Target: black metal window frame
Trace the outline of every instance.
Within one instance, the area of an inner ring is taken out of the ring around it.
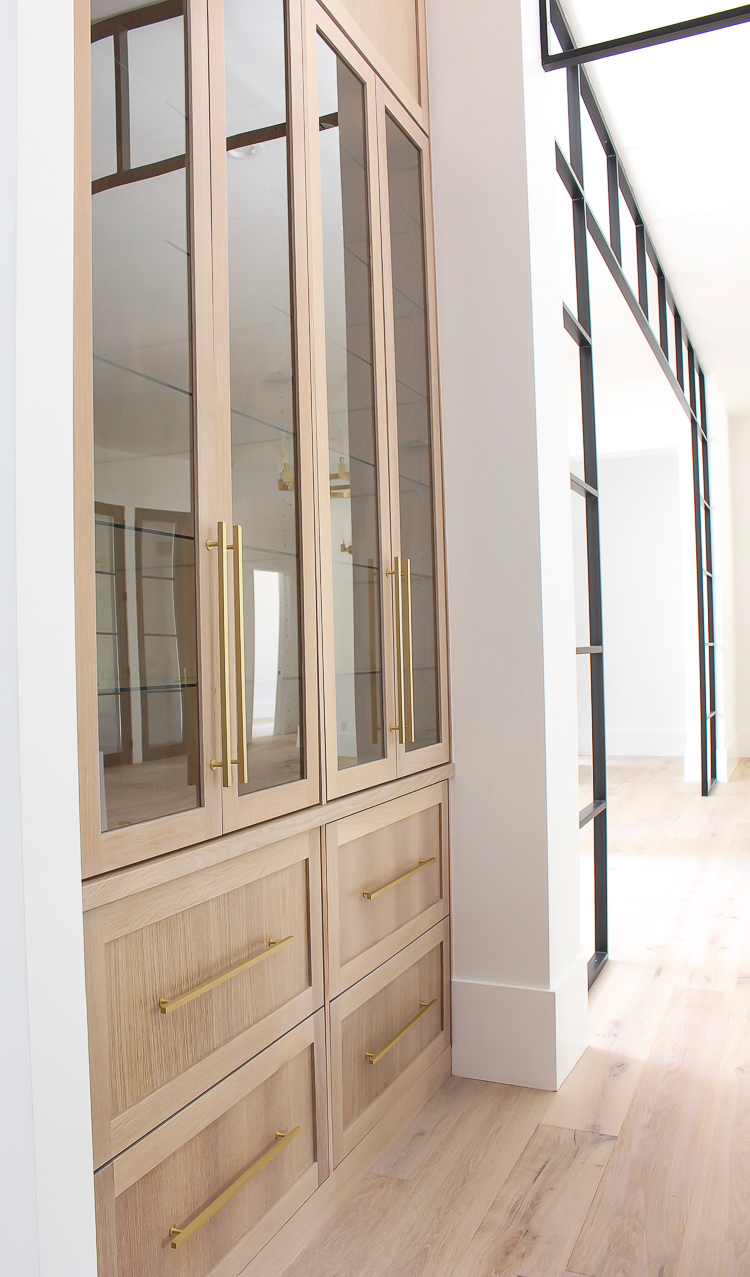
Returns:
[[[563,327],[579,349],[584,460],[584,479],[571,473],[571,489],[585,500],[589,609],[589,646],[576,649],[576,655],[590,657],[591,686],[593,802],[579,813],[579,827],[594,821],[594,853],[595,950],[588,963],[589,987],[606,963],[608,950],[607,863],[607,793],[604,671],[594,369],[588,253],[590,238],[609,270],[690,423],[693,473],[698,622],[701,734],[701,795],[708,796],[717,778],[715,647],[713,570],[705,375],[585,70],[572,57],[567,62],[553,61],[547,69],[566,67],[570,161],[556,143],[556,169],[572,202],[577,315],[563,304]],[[603,231],[585,196],[582,121],[582,109],[586,109],[607,161],[609,232]],[[623,271],[620,197],[635,226],[637,294]],[[558,0],[542,0],[543,35],[548,16],[562,49],[572,54],[576,48]],[[657,305],[649,310],[648,263],[657,279]]]
[[[614,38],[593,44],[577,47],[571,40],[570,47],[561,39],[556,25],[555,0],[544,0],[540,0],[542,55],[542,66],[546,70],[577,65],[651,47],[745,23],[750,21],[750,4],[744,5]],[[561,52],[549,53],[549,30],[551,26],[561,45]]]

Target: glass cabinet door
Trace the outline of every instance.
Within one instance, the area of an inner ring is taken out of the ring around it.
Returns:
[[[325,722],[329,798],[396,776],[391,593],[384,379],[375,114],[374,76],[318,9],[316,28],[311,30],[308,47],[315,60],[316,84],[311,86],[310,131],[312,164],[311,194],[316,272],[316,391],[323,595]]]
[[[429,199],[429,159],[427,138],[388,91],[379,83],[379,132],[384,265],[394,567],[402,600],[396,616],[397,687],[404,710],[405,731],[399,734],[398,771],[402,775],[449,759],[442,491],[431,235],[432,220]]]
[[[232,757],[238,759],[224,794],[224,828],[237,828],[318,801],[319,791],[311,416],[307,294],[300,9],[297,0],[225,0],[211,5],[210,45],[224,55],[212,63],[215,293],[215,354],[219,386],[218,421],[228,435],[230,480],[225,506],[230,550],[234,625],[229,666]]]
[[[110,0],[91,0],[91,332],[93,367],[93,496],[99,800],[101,843],[109,842],[102,869],[220,832],[220,809],[205,787],[203,772],[204,736],[211,714],[200,687],[201,645],[197,608],[196,405],[205,383],[195,340],[210,317],[197,318],[196,226],[188,174],[193,171],[193,191],[208,169],[201,162],[190,112],[188,13],[183,2],[132,7]]]

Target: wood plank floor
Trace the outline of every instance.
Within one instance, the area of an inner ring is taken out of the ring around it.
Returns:
[[[610,858],[610,960],[590,994],[590,1046],[557,1095],[452,1077],[371,1170],[328,1226],[287,1270],[289,1277],[750,1277],[750,764],[743,761],[731,780],[704,799],[682,781],[682,765],[675,760],[620,760],[609,768]]]

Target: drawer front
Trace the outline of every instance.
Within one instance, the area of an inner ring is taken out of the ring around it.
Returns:
[[[424,1070],[450,1045],[449,925],[446,919],[384,965],[331,1002],[332,1105],[334,1165],[338,1164]]]
[[[96,1165],[116,1154],[322,1005],[322,938],[319,834],[314,831],[109,904],[85,914],[94,1113]]]
[[[331,995],[337,995],[390,958],[448,914],[448,845],[447,784],[441,783],[328,825],[326,831]]]
[[[99,1277],[236,1277],[264,1244],[316,1189],[327,1173],[324,1038],[324,1022],[321,1010],[96,1174],[97,1227],[99,1239]]]

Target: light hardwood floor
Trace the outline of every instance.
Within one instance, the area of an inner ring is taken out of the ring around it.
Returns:
[[[610,960],[590,994],[590,1046],[557,1095],[452,1077],[352,1192],[328,1226],[287,1270],[285,1277],[606,1277],[750,1277],[750,761],[742,762],[731,780],[705,799],[682,781],[682,765],[672,760],[621,760],[610,768]]]

